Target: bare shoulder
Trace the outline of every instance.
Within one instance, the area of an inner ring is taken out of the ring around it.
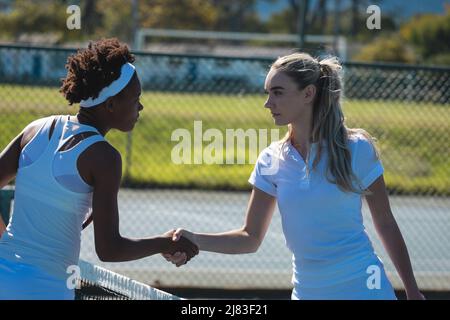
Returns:
[[[22,148],[36,135],[39,130],[50,118],[51,117],[46,117],[48,118],[41,118],[34,121],[30,123],[26,126],[22,132],[21,143],[21,148]]]
[[[121,166],[121,161],[122,161],[120,152],[116,149],[110,144],[106,141],[100,141],[87,148],[85,152],[83,152],[82,157],[93,166],[98,169],[115,167],[117,166]]]
[[[122,171],[122,162],[120,153],[106,141],[101,141],[93,144],[84,151],[80,156],[78,160],[78,167],[80,174],[88,184],[93,186],[102,183],[111,187],[120,183]]]

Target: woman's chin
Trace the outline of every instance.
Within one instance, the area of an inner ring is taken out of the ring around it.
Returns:
[[[274,120],[274,124],[277,126],[284,126],[288,124],[288,123],[284,121],[281,119],[279,119],[275,118]]]

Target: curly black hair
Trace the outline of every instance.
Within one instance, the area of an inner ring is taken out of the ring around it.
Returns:
[[[87,49],[81,49],[75,54],[69,56],[66,64],[67,74],[66,78],[62,79],[62,84],[60,91],[71,105],[90,98],[97,98],[101,90],[105,87],[109,85],[115,80],[119,78],[122,65],[128,62],[132,63],[135,60],[134,55],[131,54],[127,45],[121,42],[116,38],[108,38],[94,42],[90,42]]]

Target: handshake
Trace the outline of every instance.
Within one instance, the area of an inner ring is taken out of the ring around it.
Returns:
[[[199,249],[194,241],[194,237],[192,233],[183,229],[175,229],[164,233],[164,237],[169,238],[171,241],[168,249],[162,252],[163,257],[168,261],[173,263],[178,267],[186,263],[199,253]]]

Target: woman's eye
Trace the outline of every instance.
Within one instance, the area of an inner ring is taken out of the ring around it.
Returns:
[[[279,96],[283,94],[282,93],[281,91],[274,91],[275,96]]]

